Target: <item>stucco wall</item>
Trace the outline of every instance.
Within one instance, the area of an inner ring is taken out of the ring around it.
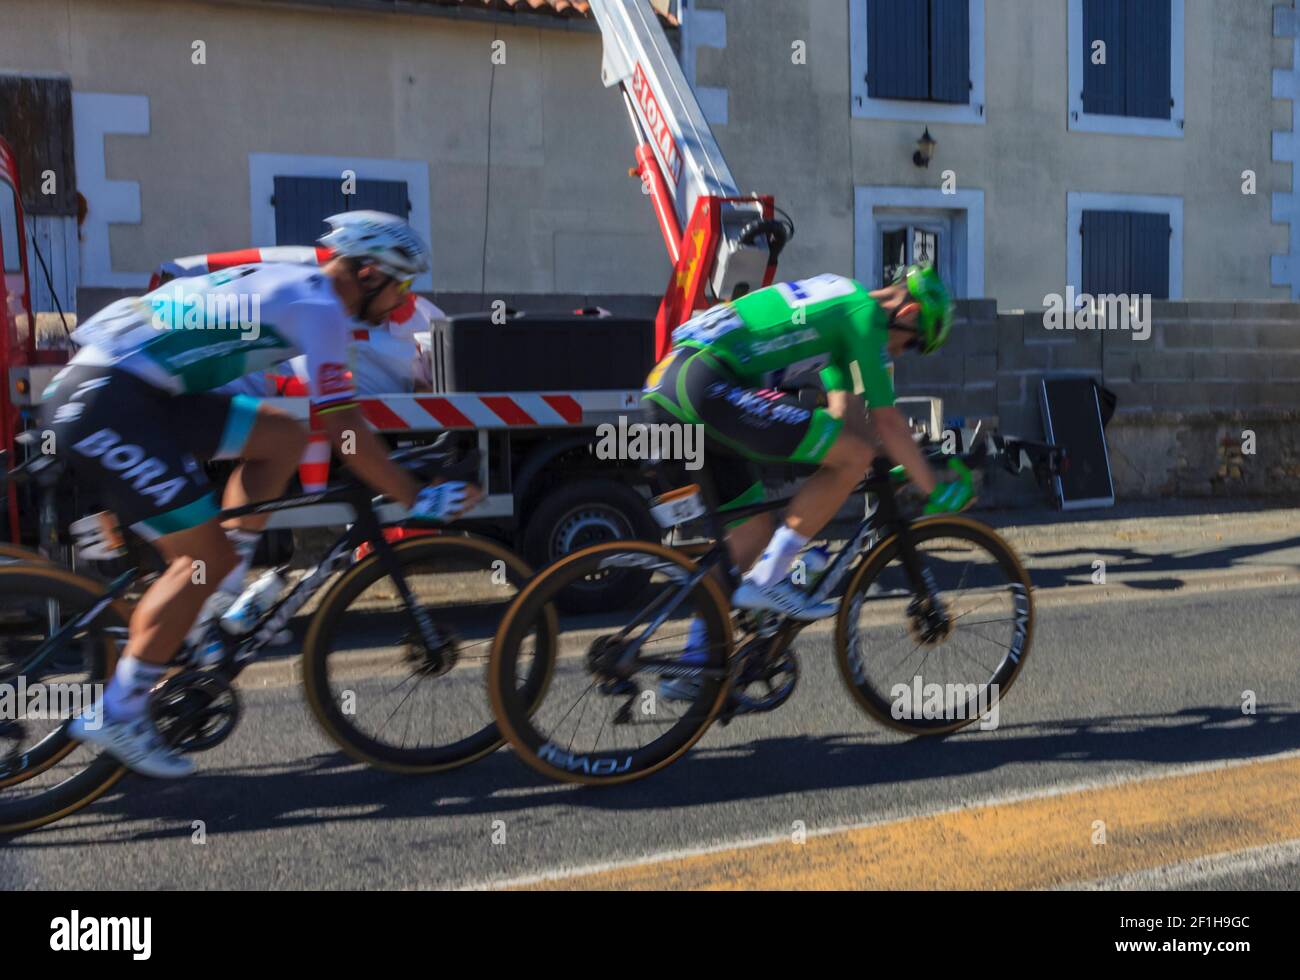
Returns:
[[[249,154],[272,153],[391,159],[427,163],[431,242],[436,258],[433,290],[478,291],[483,270],[489,91],[493,99],[490,229],[486,260],[486,290],[537,293],[660,293],[670,271],[649,205],[626,173],[633,147],[620,96],[599,84],[600,37],[595,33],[400,14],[156,0],[6,0],[0,43],[0,71],[67,73],[76,92],[148,96],[148,135],[108,135],[104,162],[109,179],[139,181],[141,222],[109,227],[113,270],[146,276],[159,261],[173,256],[246,246],[250,242]],[[497,67],[493,91],[491,45],[497,35],[506,42],[506,64]],[[191,64],[192,42],[206,42],[206,65]],[[91,216],[100,202],[88,193]]]
[[[139,182],[140,220],[110,224],[106,234],[112,270],[140,279],[162,258],[250,243],[249,154],[286,153],[410,161],[427,167],[428,233],[438,257],[431,290],[527,293],[660,293],[669,271],[649,205],[627,173],[632,145],[619,95],[599,85],[600,35],[405,14],[165,0],[7,0],[0,50],[0,70],[68,73],[75,92],[148,96],[148,134],[106,136],[104,162],[108,179]],[[1287,226],[1271,223],[1270,196],[1291,189],[1291,164],[1272,163],[1272,131],[1291,127],[1291,101],[1272,98],[1272,70],[1291,66],[1291,43],[1273,36],[1272,0],[1185,0],[1185,131],[1182,139],[1128,137],[1068,131],[1067,0],[985,0],[985,124],[927,123],[939,146],[929,170],[910,162],[922,123],[851,117],[850,0],[692,0],[687,16],[709,20],[690,53],[696,83],[727,116],[714,129],[742,188],[774,193],[800,230],[782,260],[783,276],[855,271],[855,189],[881,186],[937,189],[944,170],[954,170],[958,189],[984,195],[984,294],[1007,308],[1037,308],[1066,282],[1067,194],[1074,191],[1175,195],[1184,199],[1183,297],[1195,299],[1286,298],[1287,289],[1271,286],[1270,261],[1289,250]],[[491,41],[498,34],[507,44],[507,62],[496,73],[486,282],[482,284]],[[1257,194],[1241,194],[1241,172],[1257,173]],[[191,44],[206,41],[207,65],[191,64]],[[792,63],[792,43],[806,41],[806,64]],[[88,193],[92,221],[109,204]],[[132,286],[89,276],[87,286]]]
[[[1272,69],[1291,65],[1290,44],[1273,38],[1273,0],[1185,0],[1185,128],[1182,140],[1073,132],[1068,130],[1067,0],[985,0],[986,122],[981,125],[850,118],[850,3],[863,0],[821,0],[814,2],[696,0],[697,6],[726,12],[726,48],[701,48],[696,54],[697,84],[727,89],[730,122],[714,129],[743,186],[772,191],[797,220],[800,234],[783,259],[783,275],[854,271],[854,188],[874,185],[938,188],[944,170],[954,170],[958,188],[983,191],[985,208],[985,289],[1006,308],[1041,308],[1045,293],[1063,291],[1067,264],[1066,193],[1073,191],[1182,196],[1185,209],[1183,299],[1286,298],[1287,290],[1271,285],[1271,257],[1288,251],[1286,227],[1271,222],[1271,193],[1290,189],[1290,165],[1272,163],[1272,129],[1290,127],[1290,102],[1272,99]],[[925,125],[939,144],[929,169],[918,169],[910,159]],[[1243,195],[1241,173],[1248,168],[1257,174],[1257,194]],[[792,43],[807,42],[807,65],[792,64]]]

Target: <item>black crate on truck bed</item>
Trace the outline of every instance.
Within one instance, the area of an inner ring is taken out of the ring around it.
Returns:
[[[640,389],[654,361],[654,321],[643,318],[521,313],[508,315],[504,323],[494,323],[490,313],[457,315],[434,324],[431,333],[433,391],[442,392]]]

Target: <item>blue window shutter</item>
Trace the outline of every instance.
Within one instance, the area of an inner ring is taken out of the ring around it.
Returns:
[[[1137,0],[1126,4],[1126,51],[1125,66],[1127,102],[1124,114],[1135,117],[1171,119],[1171,75],[1170,53],[1172,22],[1171,4],[1166,0]]]
[[[355,194],[349,196],[346,210],[376,210],[393,214],[404,219],[408,218],[410,208],[407,185],[404,181],[357,180]]]
[[[276,176],[273,182],[276,232],[276,245],[312,245],[326,229],[323,223],[323,218],[347,209],[346,199],[342,192],[341,181],[335,178]]]
[[[1131,266],[1131,243],[1129,214],[1125,212],[1103,211],[1084,211],[1082,215],[1082,272],[1081,291],[1093,296],[1108,295],[1126,292],[1128,272]]]
[[[1083,86],[1082,101],[1083,111],[1090,114],[1125,115],[1127,98],[1129,33],[1126,29],[1127,20],[1126,7],[1140,0],[1083,0]],[[1099,40],[1105,42],[1106,64],[1100,65],[1093,64],[1093,44]]]
[[[971,84],[970,75],[970,45],[969,0],[930,0],[931,100],[939,102],[969,104]]]
[[[327,229],[323,222],[327,216],[350,210],[377,210],[408,218],[410,209],[407,184],[401,181],[357,180],[354,194],[343,195],[341,178],[275,176],[274,181],[274,202],[276,222],[276,245],[312,245]]]
[[[928,4],[923,0],[868,0],[868,94],[873,98],[913,99],[924,100],[929,99],[929,45]]]
[[[1127,291],[1131,295],[1151,295],[1153,299],[1169,299],[1169,270],[1171,227],[1169,215],[1164,213],[1131,213],[1129,217],[1130,227],[1130,250],[1133,264],[1132,275]]]
[[[1082,273],[1081,292],[1096,296],[1122,294],[1133,296],[1151,295],[1153,299],[1169,299],[1170,220],[1167,214],[1118,211],[1084,211],[1082,217]]]

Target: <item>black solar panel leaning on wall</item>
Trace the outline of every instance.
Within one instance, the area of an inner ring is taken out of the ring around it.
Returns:
[[[1103,421],[1103,415],[1098,386],[1090,377],[1044,379],[1039,387],[1044,430],[1047,441],[1064,449],[1067,454],[1068,464],[1064,473],[1053,478],[1053,488],[1059,508],[1067,510],[1114,506],[1114,492]]]

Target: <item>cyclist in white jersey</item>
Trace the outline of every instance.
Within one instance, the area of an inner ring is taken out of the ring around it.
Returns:
[[[122,522],[153,543],[167,562],[167,569],[145,592],[132,615],[128,642],[102,702],[102,717],[75,719],[68,730],[73,737],[99,746],[133,768],[152,776],[175,777],[192,772],[191,762],[162,744],[147,713],[148,698],[210,594],[223,582],[245,574],[266,515],[241,517],[224,528],[217,520],[218,510],[274,498],[285,491],[306,444],[307,432],[299,421],[248,396],[220,394],[211,390],[243,375],[303,354],[308,366],[310,396],[341,459],[369,486],[425,517],[451,519],[477,502],[478,488],[459,482],[422,488],[389,458],[385,444],[369,429],[357,404],[345,363],[353,318],[378,324],[403,302],[413,279],[429,268],[427,248],[400,217],[360,210],[326,219],[332,230],[320,240],[337,256],[320,268],[282,264],[244,265],[204,276],[171,281],[142,297],[117,301],[87,321],[73,335],[81,349],[51,383],[43,398],[43,423],[78,479],[97,486]],[[240,459],[218,503],[201,464],[211,459]]]

